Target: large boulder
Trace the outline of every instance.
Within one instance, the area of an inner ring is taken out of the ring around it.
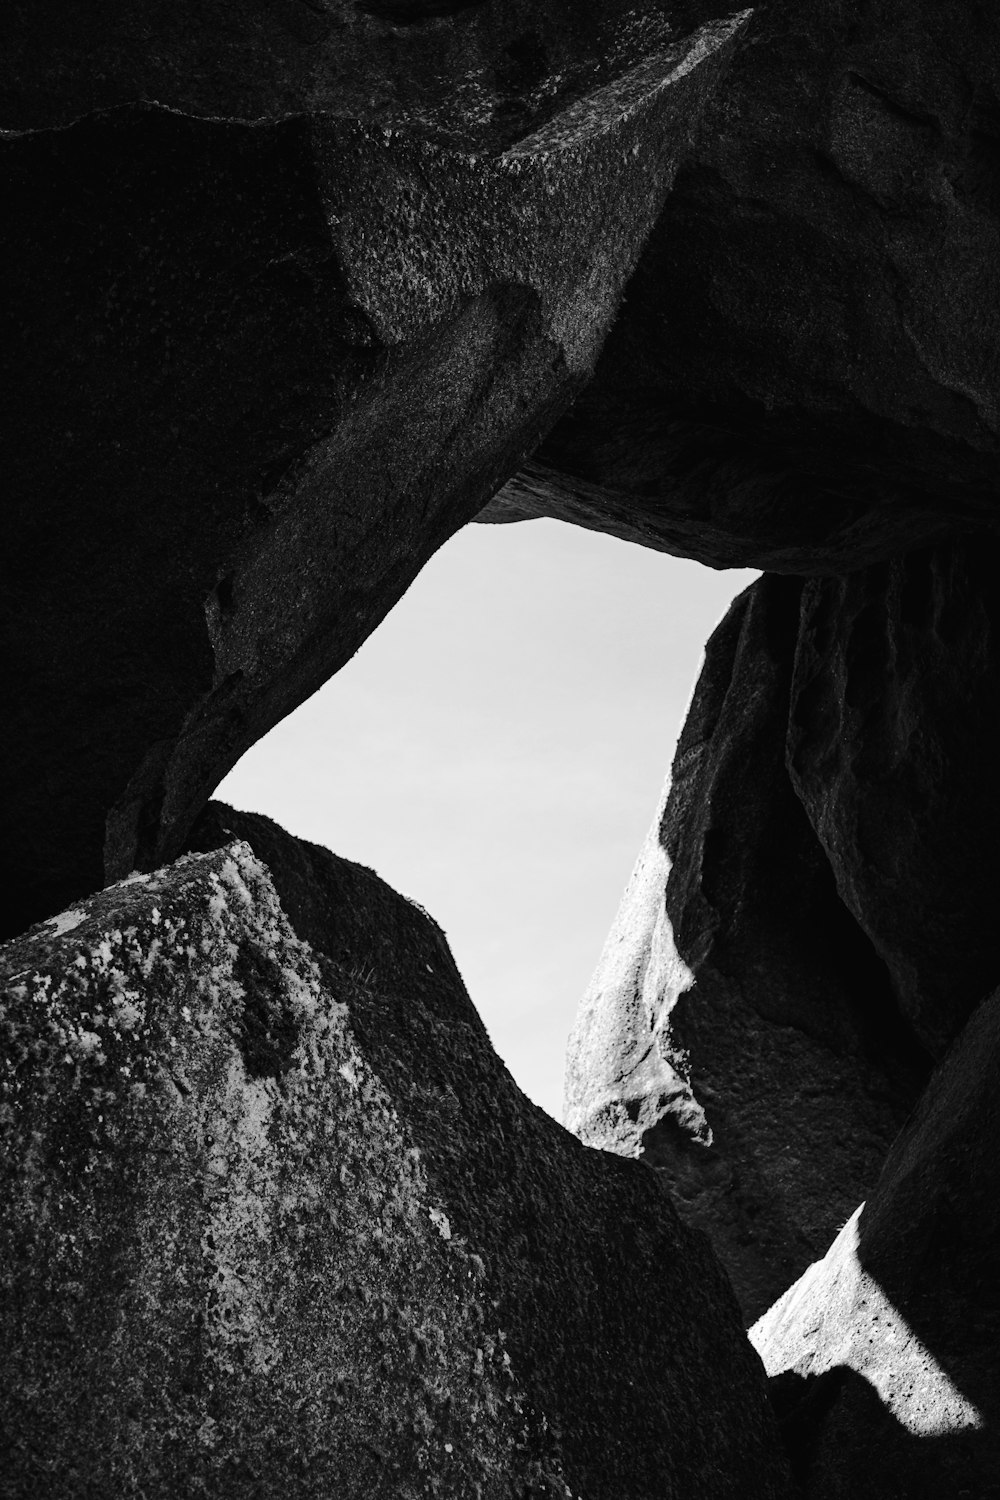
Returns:
[[[795,786],[830,861],[841,897],[870,938],[887,967],[899,1009],[926,1048],[939,1058],[977,1004],[1000,982],[999,872],[1000,808],[996,794],[996,769],[1000,746],[1000,601],[996,589],[1000,549],[990,537],[976,537],[906,555],[843,579],[811,580],[805,587],[789,729],[789,764]]]
[[[326,6],[263,0],[239,16],[220,3],[108,8],[97,25],[74,7],[6,7],[0,21],[0,159],[6,224],[0,261],[5,501],[1,599],[4,801],[0,838],[7,901],[0,934],[11,934],[108,881],[173,857],[204,800],[241,753],[349,659],[441,543],[479,511],[590,376],[628,275],[672,180],[681,149],[747,18],[691,5],[679,30],[651,11],[584,5],[574,23],[555,15],[489,6],[465,28],[419,3]]]
[[[953,1047],[891,1152],[871,1197],[849,1220],[824,1259],[810,1269],[750,1331],[770,1374],[790,1453],[806,1500],[939,1500],[944,1495],[994,1500],[1000,1492],[1000,1168],[996,1079],[1000,1073],[1000,994],[981,1005]]]
[[[725,1279],[702,1237],[682,1226],[651,1175],[635,1164],[587,1150],[521,1095],[492,1050],[437,926],[373,875],[253,818],[212,807],[197,830],[201,842],[226,846],[128,880],[41,925],[3,951],[0,1235],[3,1493],[12,1500],[106,1496],[341,1497],[345,1500],[546,1496],[595,1500],[776,1500],[789,1494],[761,1373]],[[267,871],[238,833],[247,832],[274,864],[281,905]]]
[[[709,563],[801,573],[836,573],[924,543],[951,526],[996,525],[1000,416],[996,351],[1000,343],[1000,9],[973,0],[774,0],[758,9],[729,77],[709,111],[639,264],[592,383],[486,517],[549,514]]]
[[[770,575],[741,594],[711,639],[660,807],[576,1022],[567,1063],[567,1122],[587,1143],[642,1159],[662,1175],[686,1218],[707,1230],[736,1287],[749,1322],[759,1315],[824,1247],[872,1181],[929,1072],[929,1059],[898,1012],[885,967],[838,895],[830,866],[785,770],[785,743],[802,584]]]

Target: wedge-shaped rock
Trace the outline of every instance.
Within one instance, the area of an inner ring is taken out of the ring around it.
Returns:
[[[412,88],[404,109],[355,113],[354,92],[275,80],[270,96],[258,70],[245,97],[230,72],[242,54],[222,48],[217,76],[197,49],[166,66],[185,27],[143,21],[135,47],[96,53],[87,113],[64,115],[53,102],[49,67],[78,36],[78,18],[42,45],[22,17],[13,55],[24,64],[0,114],[5,226],[1,256],[5,503],[0,605],[5,796],[0,838],[10,900],[1,931],[8,936],[111,879],[174,857],[198,809],[241,752],[348,660],[438,547],[485,504],[589,377],[628,276],[673,177],[679,152],[746,19],[743,13],[683,34],[638,25],[606,65],[550,79],[547,62],[524,90],[482,90],[482,35],[443,100]],[[277,66],[248,21],[256,64]]]
[[[365,870],[293,840],[272,825],[215,810],[207,842],[241,820],[277,862],[299,922],[326,944],[311,949],[291,929],[265,868],[242,841],[117,885],[3,950],[0,1372],[5,1497],[92,1496],[342,1497],[346,1500],[587,1495],[588,1500],[787,1496],[760,1365],[744,1337],[728,1285],[702,1239],[681,1226],[650,1175],[634,1164],[588,1151],[521,1096],[494,1054],[436,925]]]
[[[814,1259],[875,1177],[929,1070],[929,1062],[894,1007],[888,974],[837,894],[830,867],[785,771],[785,742],[801,583],[767,576],[741,595],[710,641],[664,796],[576,1023],[567,1068],[567,1123],[588,1143],[641,1158],[663,1175],[685,1216],[707,1230],[739,1293],[749,1321],[766,1309],[793,1275]]]
[[[1000,1491],[1000,1243],[996,1225],[1000,1186],[1000,1144],[997,1133],[996,1083],[1000,1062],[1000,998],[996,994],[977,1011],[944,1061],[893,1149],[871,1197],[851,1217],[823,1260],[811,1267],[750,1332],[768,1369],[797,1473],[807,1500],[882,1500],[889,1495],[921,1500],[949,1496],[995,1497]]]

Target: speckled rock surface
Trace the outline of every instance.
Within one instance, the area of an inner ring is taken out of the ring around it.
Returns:
[[[579,22],[540,19],[536,46],[522,45],[519,13],[479,18],[463,44],[435,49],[420,8],[259,2],[234,26],[231,6],[112,6],[96,28],[75,7],[6,7],[0,21],[0,68],[12,73],[0,107],[0,165],[7,223],[0,260],[6,542],[0,577],[4,783],[1,869],[16,897],[5,907],[0,934],[10,935],[108,881],[174,856],[203,801],[242,752],[350,658],[435,551],[515,469],[587,379],[696,117],[719,78],[746,16],[690,7],[683,30],[656,13],[583,6]],[[609,47],[600,65],[590,49],[603,35]]]
[[[11,0],[0,15],[0,87],[9,123],[32,130],[64,126],[91,112],[145,99],[161,101],[192,117],[253,120],[306,113],[364,117],[376,126],[401,127],[464,147],[491,148],[533,128],[629,66],[639,51],[654,52],[741,8],[721,0],[676,0],[666,8],[655,0],[580,0],[571,7],[532,0],[261,0],[246,0],[235,13],[229,0],[151,0],[139,8],[125,0],[102,0],[101,24],[67,0],[53,0],[42,12],[28,0]]]
[[[759,7],[723,90],[714,101],[643,255],[591,385],[488,514],[548,513],[716,565],[754,566],[794,573],[836,573],[924,543],[951,526],[996,525],[1000,418],[998,364],[1000,341],[1000,10],[977,0],[773,0]]]
[[[930,1060],[898,1012],[886,969],[837,894],[831,869],[785,770],[785,743],[802,584],[771,575],[741,594],[711,639],[660,806],[576,1023],[567,1061],[567,1122],[586,1142],[642,1159],[666,1180],[684,1217],[707,1230],[739,1294],[748,1322],[759,1316],[824,1247],[870,1185],[929,1073]]]
[[[2,1069],[3,1187],[0,1193],[3,1493],[11,1498],[124,1496],[478,1497],[774,1497],[787,1495],[758,1361],[743,1337],[732,1296],[702,1239],[681,1227],[650,1176],[636,1165],[586,1150],[520,1095],[492,1052],[437,927],[370,874],[250,819],[258,834],[288,856],[287,888],[299,891],[299,925],[324,919],[325,954],[295,937],[262,864],[240,841],[113,887],[3,949]]]
[[[932,1500],[947,1496],[993,1500],[1000,1492],[1000,1258],[996,1220],[1000,1189],[997,1088],[1000,1059],[1000,999],[995,994],[977,1011],[944,1061],[889,1157],[869,1201],[851,1218],[823,1260],[811,1268],[752,1329],[750,1336],[766,1362],[798,1479],[807,1500]]]
[[[788,755],[794,783],[829,857],[841,894],[888,966],[900,1009],[928,1049],[939,1057],[976,1006],[1000,979],[1000,883],[996,855],[1000,840],[1000,808],[996,794],[996,769],[1000,746],[1000,607],[995,582],[1000,550],[991,538],[980,537],[903,556],[845,579],[813,581],[806,585],[793,691]]]

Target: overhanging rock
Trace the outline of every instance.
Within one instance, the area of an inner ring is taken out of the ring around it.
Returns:
[[[591,385],[485,515],[490,520],[545,513],[717,566],[751,566],[796,574],[832,574],[868,564],[955,530],[997,526],[1000,447],[1000,178],[1000,11],[968,0],[774,0],[758,9],[723,90],[711,105],[642,257]]]
[[[79,32],[18,22],[4,65],[16,72],[0,120],[6,228],[2,253],[5,522],[0,618],[4,639],[4,872],[13,891],[1,929],[9,935],[112,879],[173,857],[206,797],[243,751],[343,665],[399,598],[427,559],[510,475],[589,376],[632,267],[672,180],[679,154],[748,14],[718,20],[711,5],[684,33],[621,13],[608,63],[588,62],[587,25],[541,53],[540,71],[489,81],[490,48],[517,38],[474,30],[475,45],[449,53],[452,75],[430,87],[429,53],[406,85],[408,49],[393,61],[394,22],[355,20],[352,47],[371,52],[369,109],[335,67],[321,88],[300,49],[301,72],[284,73],[251,19],[238,47],[217,11],[184,25],[111,15],[101,46],[69,60]],[[378,91],[389,84],[404,96],[382,109]],[[211,44],[219,49],[218,71],[203,71]],[[285,5],[308,27],[308,7]]]

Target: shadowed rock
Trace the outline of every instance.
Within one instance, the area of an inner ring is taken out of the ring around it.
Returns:
[[[250,121],[312,113],[351,117],[469,149],[494,150],[531,131],[632,66],[639,56],[660,51],[740,9],[723,0],[680,0],[666,9],[655,0],[580,0],[571,7],[520,0],[246,0],[235,14],[229,0],[150,0],[138,7],[126,0],[103,0],[99,22],[67,0],[54,0],[41,11],[27,0],[11,0],[0,16],[0,84],[8,128],[34,129],[68,125],[92,111],[153,99],[193,117]]]
[[[641,1158],[663,1176],[685,1217],[706,1230],[731,1276],[749,1322],[817,1255],[869,1185],[927,1076],[929,1061],[896,1010],[886,970],[839,898],[827,860],[785,771],[785,737],[802,584],[767,576],[741,595],[711,639],[660,808],[577,1020],[567,1062],[567,1122],[587,1143]]]
[[[876,1187],[830,1248],[750,1331],[772,1377],[790,1450],[807,1500],[882,1500],[889,1495],[915,1500],[946,1495],[992,1498],[1000,1494],[1000,1258],[995,1220],[1000,1193],[996,1084],[1000,1060],[1000,1002],[995,995],[978,1010],[949,1053],[891,1152]]]
[[[886,964],[900,1010],[925,1046],[938,1058],[1000,975],[1000,879],[997,867],[1000,827],[995,773],[1000,745],[1000,601],[996,591],[997,544],[981,537],[907,555],[848,578],[806,584],[792,695],[788,755],[793,781],[828,856],[840,893]]]
[[[880,0],[863,5],[831,0],[776,0],[758,10],[723,91],[709,111],[641,259],[592,383],[486,515],[489,520],[545,513],[718,566],[753,566],[793,573],[837,573],[922,544],[952,527],[996,525],[1000,416],[997,352],[1000,340],[1000,11],[963,0]]]
[[[518,47],[517,14],[500,23],[486,6],[434,70],[429,35],[397,14],[284,2],[257,6],[235,27],[230,7],[186,7],[111,7],[94,50],[82,22],[13,7],[0,23],[0,56],[16,78],[0,118],[6,230],[2,255],[5,529],[0,614],[4,645],[3,870],[16,895],[3,914],[6,934],[123,874],[173,856],[206,797],[243,751],[343,665],[398,599],[427,559],[509,476],[591,373],[626,279],[672,179],[678,154],[746,16],[678,30],[619,8],[577,24],[542,22],[538,48]],[[587,48],[606,32],[609,58],[597,66]],[[328,73],[344,24],[352,41]],[[372,65],[352,75],[351,58],[371,54]]]
[[[3,1349],[4,1495],[18,1497],[112,1494],[305,1497],[544,1496],[628,1500],[788,1496],[759,1363],[743,1336],[732,1293],[702,1238],[681,1225],[651,1176],[634,1164],[588,1151],[522,1096],[496,1057],[435,923],[366,870],[292,839],[266,820],[212,806],[198,828],[200,841],[227,846],[110,888],[4,949],[0,1338]],[[264,865],[232,834],[245,832],[273,864],[281,905]]]

